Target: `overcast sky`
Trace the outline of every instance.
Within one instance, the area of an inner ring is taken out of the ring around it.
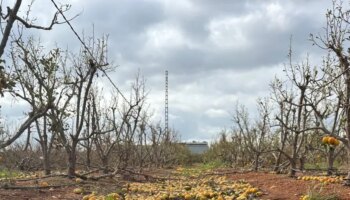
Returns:
[[[325,0],[279,0],[175,0],[70,0],[73,9],[66,16],[73,16],[80,12],[80,17],[73,20],[72,24],[78,33],[90,34],[94,24],[96,35],[109,34],[109,60],[119,67],[110,76],[125,94],[129,93],[130,84],[139,70],[146,80],[146,86],[150,91],[148,99],[157,120],[164,120],[164,71],[169,70],[169,126],[176,129],[183,140],[213,140],[220,130],[231,128],[231,114],[237,101],[247,106],[250,111],[254,113],[256,98],[269,95],[269,83],[275,75],[282,76],[283,64],[287,62],[290,35],[293,35],[294,59],[299,62],[308,52],[315,63],[325,53],[313,46],[309,40],[309,33],[321,33],[325,23],[325,12],[331,5],[331,1]],[[74,49],[79,47],[79,43],[67,25],[58,25],[51,32],[34,31],[30,33],[40,36],[45,45],[57,45]],[[54,7],[45,0],[36,0],[33,9],[33,17],[37,17],[37,22],[49,23],[50,19],[49,14],[54,12]],[[14,116],[14,110],[19,109],[17,104],[2,101],[4,116]],[[21,116],[22,112],[17,112],[16,117]],[[105,87],[112,87],[106,83]]]

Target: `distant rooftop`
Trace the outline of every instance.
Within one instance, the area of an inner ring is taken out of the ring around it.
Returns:
[[[205,144],[208,145],[208,142],[206,141],[192,141],[190,142],[183,142],[180,144],[190,144],[197,145],[195,144],[201,145]]]
[[[193,142],[186,142],[180,143],[185,145],[186,145],[186,146],[190,151],[193,154],[202,154],[209,149],[208,142],[204,141],[200,142],[196,141],[191,141]]]

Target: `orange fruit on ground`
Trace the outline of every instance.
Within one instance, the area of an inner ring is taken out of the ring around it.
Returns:
[[[73,193],[78,194],[82,194],[84,192],[83,188],[75,188],[73,191]]]
[[[76,178],[75,181],[77,183],[82,183],[84,181],[80,178]]]
[[[48,182],[44,181],[45,182],[40,182],[39,185],[41,187],[48,187],[49,186]]]

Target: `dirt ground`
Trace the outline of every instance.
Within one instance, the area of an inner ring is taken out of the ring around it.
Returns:
[[[299,200],[301,196],[307,193],[311,188],[316,188],[316,190],[320,190],[320,183],[316,183],[311,181],[305,181],[293,179],[285,175],[279,175],[261,172],[257,173],[251,172],[245,173],[236,173],[228,175],[229,178],[236,180],[243,179],[262,190],[264,194],[260,199],[267,200]],[[74,194],[73,191],[78,185],[72,185],[64,187],[41,189],[0,189],[0,199],[3,200],[11,199],[26,200],[31,200],[54,199],[77,200],[82,199],[82,195]],[[106,179],[96,182],[85,182],[83,186],[84,188],[88,188],[86,192],[97,191],[103,191],[103,193],[113,192],[121,188],[117,180],[113,179]],[[343,199],[346,200],[350,200],[350,187],[346,187],[339,184],[329,184],[323,187],[322,186],[322,191],[328,194],[335,193]],[[45,180],[53,184],[76,184],[74,181],[63,178],[56,177]],[[16,182],[15,186],[35,186],[39,183],[36,181]]]
[[[268,200],[299,200],[301,196],[307,194],[308,191],[314,189],[318,191],[322,190],[324,193],[329,194],[335,193],[342,199],[346,200],[350,200],[350,187],[346,187],[340,184],[330,184],[323,186],[319,183],[314,182],[310,181],[304,181],[291,178],[286,175],[280,175],[260,172],[258,173],[249,172],[251,173],[238,173],[230,176],[230,178],[235,179],[243,179],[262,190],[264,194],[261,199]]]

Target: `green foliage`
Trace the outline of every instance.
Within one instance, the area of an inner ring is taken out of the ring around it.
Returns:
[[[191,154],[189,150],[189,149],[184,146],[180,144],[176,144],[175,147],[175,159],[177,160],[177,164],[182,165],[186,165],[190,163],[191,161]]]
[[[305,168],[306,170],[310,169],[327,170],[328,164],[325,162],[319,161],[321,162],[310,163],[312,162],[306,163],[305,164]],[[334,163],[333,167],[337,169],[341,168],[342,165],[337,159]]]
[[[13,77],[11,78],[5,71],[5,60],[1,59],[0,60],[0,94],[3,98],[4,94],[4,90],[9,89],[13,89],[15,87],[16,83],[13,78]]]
[[[323,188],[322,185],[317,185],[312,188],[310,188],[307,194],[303,199],[310,200],[340,200],[340,197],[336,194],[335,193],[329,194],[325,195],[327,194],[322,193]]]
[[[199,169],[200,168],[204,170],[213,170],[215,169],[227,167],[227,164],[223,162],[220,160],[212,160],[214,161],[207,162],[199,165]]]
[[[225,167],[226,165],[220,161],[211,161],[213,162],[202,163],[198,163],[191,165],[190,165],[183,167],[178,168],[178,170],[177,171],[182,175],[186,177],[193,176],[197,176],[201,174],[221,168]]]
[[[106,195],[105,200],[114,200],[114,197],[112,196],[107,196]]]
[[[209,163],[211,162],[224,163],[229,165],[230,164],[233,162],[232,158],[232,154],[235,150],[235,146],[233,141],[220,141],[213,143],[209,149],[204,155],[204,162]]]
[[[22,173],[17,171],[6,169],[0,169],[0,178],[12,178],[19,177],[21,174]]]

